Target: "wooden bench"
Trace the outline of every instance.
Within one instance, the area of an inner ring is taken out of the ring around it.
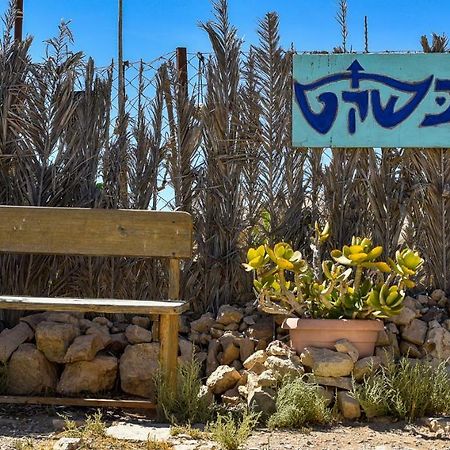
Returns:
[[[0,295],[0,309],[40,311],[61,311],[107,313],[126,313],[159,316],[160,366],[169,378],[169,385],[175,390],[177,366],[179,315],[188,309],[188,304],[179,299],[180,259],[190,258],[192,250],[192,220],[189,214],[181,212],[161,212],[138,210],[118,210],[0,206],[0,252],[7,253],[123,257],[156,257],[169,259],[169,300],[163,301],[108,299],[46,298]],[[111,406],[141,408],[152,408],[156,405],[144,400],[123,400],[39,397],[1,396],[0,403],[54,404],[84,406]]]

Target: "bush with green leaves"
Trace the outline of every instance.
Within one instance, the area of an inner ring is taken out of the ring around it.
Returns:
[[[331,409],[327,407],[327,401],[320,391],[319,385],[307,382],[302,378],[295,378],[297,379],[284,381],[278,393],[276,403],[277,411],[269,418],[268,425],[271,428],[301,428],[307,424],[325,424],[332,422],[332,413]]]
[[[365,378],[361,384],[354,384],[352,395],[358,400],[368,417],[390,415],[411,421],[424,416],[450,413],[450,375],[444,361],[436,366],[429,362],[425,361],[402,358],[397,362],[391,361],[386,367],[382,367],[372,375]]]
[[[212,439],[218,443],[223,450],[237,450],[243,446],[258,423],[259,415],[245,410],[242,415],[237,416],[232,414],[231,412],[225,415],[218,415],[215,421],[209,424],[208,425],[207,430],[211,435]]]
[[[161,419],[173,424],[206,423],[212,416],[213,406],[206,396],[201,394],[202,383],[200,377],[201,367],[197,360],[193,357],[191,361],[178,365],[177,382],[177,389],[174,391],[169,388],[167,376],[160,370],[155,377],[156,393],[156,399],[158,407],[158,414]]]

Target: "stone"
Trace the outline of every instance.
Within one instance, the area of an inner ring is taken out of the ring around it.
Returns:
[[[34,332],[39,323],[45,321],[47,316],[48,315],[44,312],[40,313],[38,313],[22,317],[19,320],[28,324]]]
[[[213,394],[221,394],[234,387],[237,383],[241,377],[238,371],[234,368],[224,365],[220,365],[208,378],[206,384]]]
[[[269,317],[262,317],[257,320],[255,324],[251,326],[247,329],[247,336],[254,339],[259,341],[263,340],[267,343],[273,340],[274,325],[273,318]]]
[[[151,324],[152,322],[150,318],[149,317],[141,316],[134,316],[131,320],[131,324],[139,326],[145,329],[150,329]],[[182,326],[179,327],[182,328]]]
[[[255,347],[255,351],[264,350],[264,352],[268,345],[268,339],[260,339],[258,340],[254,339],[258,342],[257,343]]]
[[[277,378],[273,371],[273,370],[268,369],[270,370],[266,370],[256,377],[256,384],[261,387],[267,387],[276,388],[277,386]]]
[[[403,339],[414,344],[420,345],[424,344],[428,328],[426,323],[418,319],[414,319],[410,324],[404,327],[401,334]]]
[[[361,359],[355,363],[353,371],[353,376],[357,382],[365,379],[363,378],[370,375],[381,366],[381,361],[380,357],[376,356],[370,356]]]
[[[140,420],[140,423],[118,423],[107,428],[106,432],[106,436],[111,437],[115,439],[127,441],[152,442],[152,441],[163,442],[169,441],[171,438],[171,429],[170,425],[160,424],[156,424],[153,422],[142,423]]]
[[[82,361],[66,364],[63,372],[57,386],[57,391],[59,394],[68,395],[78,394],[84,392],[95,393],[112,390],[114,387],[117,375],[118,359],[112,356],[100,355],[89,361]]]
[[[119,332],[121,333],[116,333],[110,334],[110,341],[108,345],[107,346],[107,350],[114,353],[122,353],[129,343],[126,337],[124,332]]]
[[[214,339],[218,339],[224,335],[224,330],[219,329],[216,327],[212,327],[210,331],[211,337]]]
[[[208,351],[206,367],[206,375],[208,376],[210,375],[219,367],[218,356],[220,345],[219,341],[215,339],[214,339],[209,342],[208,349]]]
[[[375,352],[375,356],[379,358],[382,366],[386,366],[388,365],[395,360],[394,351],[394,349],[390,346],[387,346],[383,347],[376,347]]]
[[[432,292],[431,297],[432,299],[436,301],[438,301],[442,299],[442,298],[446,296],[445,292],[443,290],[439,289],[436,289]]]
[[[150,343],[152,340],[152,333],[148,330],[137,325],[129,325],[125,331],[125,335],[128,341],[132,344]]]
[[[424,349],[427,354],[441,361],[445,360],[450,359],[450,332],[443,327],[439,326],[440,327],[435,327],[429,330],[427,334],[426,340],[423,346]]]
[[[0,334],[0,362],[5,363],[7,362],[11,355],[20,345],[33,338],[33,331],[28,324],[24,322],[20,322],[20,323],[10,329],[4,329]]]
[[[207,386],[203,385],[200,388],[198,395],[199,400],[206,402],[203,404],[207,405],[211,405],[214,401],[214,397],[213,393],[209,390]]]
[[[358,419],[361,415],[361,408],[359,402],[355,399],[348,393],[344,391],[337,391],[337,401],[338,407],[341,413],[345,419]]]
[[[426,295],[421,294],[417,296],[417,300],[422,304],[425,305],[429,304],[429,302],[430,298]]]
[[[235,360],[239,358],[240,354],[240,349],[232,343],[230,342],[223,350],[223,351],[220,358],[219,359],[220,364],[222,365],[226,365],[230,364]]]
[[[420,350],[416,345],[404,340],[402,340],[399,347],[400,349],[400,353],[404,356],[414,358],[419,358],[422,356]]]
[[[179,342],[180,358],[183,363],[187,363],[191,362],[194,355],[194,347],[193,343],[186,339],[179,337]]]
[[[331,405],[331,404],[334,400],[334,393],[330,390],[327,389],[322,386],[318,386],[317,389],[318,394],[322,397],[325,402],[325,404],[327,407]]]
[[[411,321],[417,317],[417,312],[409,307],[405,306],[406,307],[403,307],[400,313],[391,317],[387,320],[397,325],[408,325]]]
[[[222,305],[219,309],[216,320],[217,323],[222,324],[226,326],[233,323],[237,324],[243,319],[243,314],[241,310],[233,306],[227,305]]]
[[[241,404],[241,400],[238,388],[237,386],[233,388],[228,390],[224,393],[223,393],[221,397],[223,403],[229,406],[237,406],[240,402]]]
[[[72,324],[78,327],[79,325],[79,320],[83,317],[79,316],[77,317],[76,313],[60,312],[45,312],[46,317],[46,321],[50,322],[67,323]]]
[[[28,343],[24,343],[13,353],[7,367],[7,393],[15,395],[21,395],[42,394],[54,392],[57,383],[58,375],[56,365],[48,361],[42,352],[38,350],[34,344]]]
[[[350,356],[346,354],[337,352],[324,348],[306,347],[300,357],[302,364],[312,369],[313,373],[317,376],[334,377],[347,376],[352,372],[354,364]]]
[[[102,340],[104,347],[108,346],[111,342],[111,336],[109,330],[109,328],[105,326],[101,326],[94,323],[94,326],[88,328],[85,332],[86,335],[98,335]]]
[[[290,347],[278,340],[275,340],[269,344],[266,350],[266,353],[270,356],[281,356],[288,357],[292,354],[294,353],[291,349]]]
[[[309,382],[314,383],[319,385],[333,387],[349,391],[352,390],[352,379],[349,377],[329,377],[317,376],[310,374],[308,374],[307,378]]]
[[[191,330],[194,332],[201,333],[208,332],[215,324],[216,323],[214,318],[211,313],[206,313],[201,316],[198,320],[191,322]]]
[[[336,340],[335,346],[336,350],[341,353],[345,353],[349,355],[354,363],[359,360],[359,352],[355,346],[349,340],[345,339],[341,339],[337,341]]]
[[[390,348],[392,349],[395,359],[396,358],[400,357],[400,352],[399,345],[397,337],[397,334],[392,332],[389,329],[388,331],[388,335],[390,344]]]
[[[255,320],[255,316],[253,315],[251,316],[247,316],[243,318],[243,322],[248,325],[254,325],[256,323]]]
[[[69,347],[64,358],[64,363],[70,363],[80,361],[90,361],[94,359],[97,354],[100,350],[104,349],[104,342],[100,336],[95,334],[93,335],[83,335],[76,337],[72,343]]]
[[[102,326],[105,326],[109,328],[112,328],[113,324],[108,318],[99,316],[100,317],[95,317],[92,321]]]
[[[35,334],[36,344],[37,348],[44,353],[44,354],[49,361],[60,363],[64,363],[66,352],[70,345],[76,337],[80,335],[80,331],[78,327],[71,323],[43,321],[37,326]]]
[[[448,330],[446,331],[450,331],[450,319],[448,319],[444,321],[443,326]]]
[[[255,346],[255,344],[253,340],[247,337],[243,337],[245,338],[238,338],[237,342],[239,346],[240,355],[239,356],[241,361],[245,361],[253,354]]]
[[[82,445],[81,438],[65,437],[58,439],[58,441],[52,446],[53,450],[75,450],[77,449]]]
[[[287,358],[276,356],[269,356],[264,363],[264,366],[269,369],[274,373],[276,378],[280,380],[287,376],[293,378],[303,375],[304,371],[303,367],[298,361]]]
[[[255,365],[258,364],[264,364],[268,357],[264,350],[259,350],[254,353],[245,360],[243,364],[246,370],[252,370]]]
[[[249,390],[247,401],[248,406],[250,410],[256,413],[260,413],[262,419],[266,418],[275,413],[276,409],[276,404],[275,400],[276,394],[274,390],[270,388],[259,387],[250,391]]]
[[[418,310],[419,312],[422,307],[422,304],[416,299],[410,296],[406,296],[403,302],[403,306],[405,307],[405,306],[413,310]]]
[[[225,326],[224,329],[226,331],[238,331],[239,329],[239,325],[236,323],[232,323],[230,324]]]
[[[390,340],[386,330],[382,330],[378,332],[377,339],[375,345],[378,346],[386,346],[390,344]]]
[[[119,365],[120,373],[121,387],[123,391],[129,394],[151,399],[153,401],[155,397],[154,377],[159,369],[159,343],[143,343],[141,344],[131,345],[127,346],[122,356],[121,356]]]

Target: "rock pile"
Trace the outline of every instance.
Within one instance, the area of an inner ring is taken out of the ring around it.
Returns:
[[[0,334],[0,362],[6,365],[7,381],[6,392],[10,394],[23,395],[43,394],[55,392],[64,395],[74,395],[82,393],[95,393],[112,390],[119,384],[123,392],[134,395],[151,398],[154,390],[153,383],[153,376],[158,367],[159,344],[154,342],[151,329],[153,325],[149,318],[136,316],[130,323],[123,321],[113,323],[105,317],[99,317],[89,320],[79,313],[46,312],[23,317],[15,327],[3,330]]]

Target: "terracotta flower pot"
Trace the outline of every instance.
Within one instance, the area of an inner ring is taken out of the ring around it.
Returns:
[[[334,349],[334,345],[337,340],[345,338],[354,344],[360,353],[360,357],[364,357],[373,355],[376,341],[379,331],[383,330],[384,325],[382,321],[378,320],[322,319],[304,319],[288,318],[282,323],[282,328],[289,329],[291,342],[292,347],[300,354],[304,348],[310,346],[324,348]]]

